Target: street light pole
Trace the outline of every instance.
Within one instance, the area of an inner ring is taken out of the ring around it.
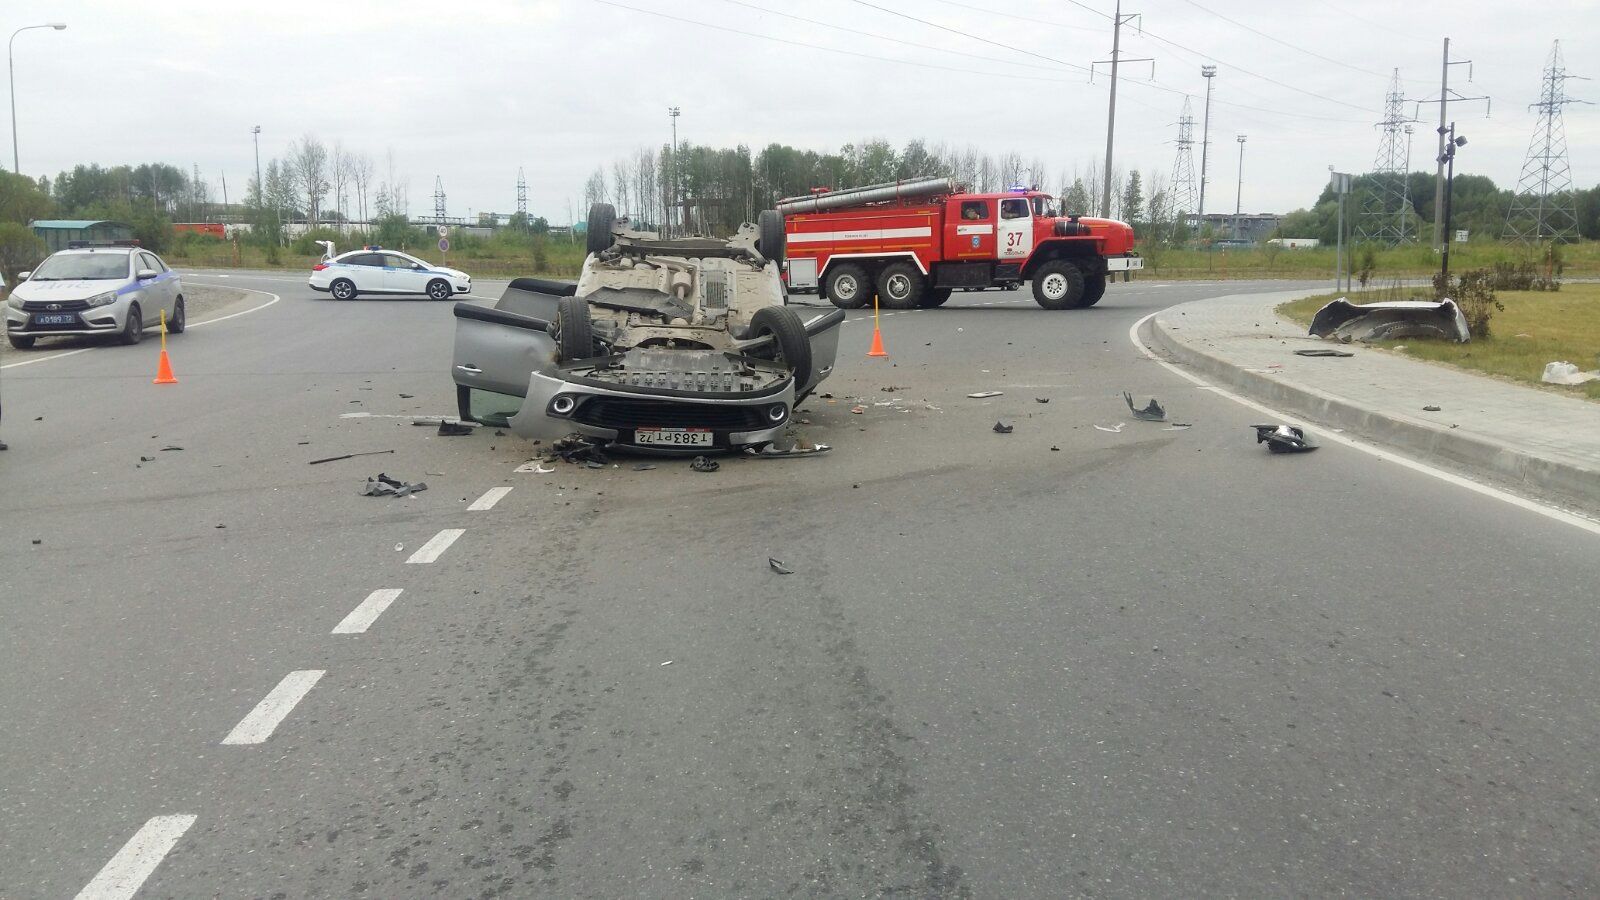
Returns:
[[[679,164],[677,138],[677,120],[680,114],[680,107],[673,106],[668,109],[672,127],[672,172],[669,180],[672,194],[671,203],[668,208],[668,216],[667,229],[669,236],[677,236],[674,227],[675,209],[678,198],[678,178]]]
[[[8,66],[13,137],[14,163],[13,173],[20,174],[20,162],[18,146],[15,92],[14,57],[14,38],[23,31],[44,28],[48,28],[59,31],[67,27],[65,23],[48,23],[43,25],[25,26],[13,32],[8,43]]]
[[[1246,135],[1240,134],[1235,137],[1239,147],[1238,180],[1236,194],[1236,208],[1234,224],[1234,236],[1235,240],[1241,239],[1242,187],[1242,168],[1245,143],[1247,139]]]
[[[1457,149],[1467,143],[1466,138],[1455,134],[1455,124],[1452,120],[1448,127],[1442,127],[1438,129],[1444,149],[1437,161],[1446,168],[1442,206],[1443,215],[1442,226],[1443,243],[1441,257],[1441,280],[1446,290],[1448,289],[1450,245],[1453,239],[1451,224],[1453,185],[1453,164]]]
[[[252,129],[253,138],[255,150],[255,165],[257,200],[258,206],[264,205],[264,192],[261,180],[261,176],[259,156],[259,136],[261,132],[261,126],[255,125]]]

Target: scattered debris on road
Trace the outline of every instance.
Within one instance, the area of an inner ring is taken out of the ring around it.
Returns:
[[[1014,430],[1014,426],[1002,421],[997,421],[992,429],[995,433],[1002,434],[1011,434]]]
[[[1049,449],[1053,452],[1058,452],[1062,449],[1056,445],[1052,445]]]
[[[155,460],[155,457],[143,456],[138,457],[140,462],[153,461]]]
[[[1161,422],[1166,420],[1166,412],[1156,398],[1152,397],[1145,407],[1139,408],[1134,405],[1131,393],[1124,391],[1123,396],[1129,409],[1136,419],[1144,421]]]
[[[1036,397],[1035,399],[1037,403],[1043,404],[1047,404],[1050,402],[1050,398],[1042,398]]]
[[[542,464],[543,460],[535,459],[524,463],[513,470],[516,473],[551,474],[556,470],[552,467],[546,469]]]
[[[720,467],[719,462],[707,456],[700,455],[694,457],[690,464],[690,468],[694,471],[708,473],[717,471]]]
[[[825,454],[831,450],[831,445],[801,440],[791,439],[787,447],[781,446],[778,441],[761,448],[747,447],[744,451],[745,457],[760,459],[777,459]]]
[[[775,558],[769,557],[769,565],[772,570],[777,573],[783,575],[793,574],[795,572],[782,562]]]
[[[969,393],[966,397],[974,399],[986,399],[1004,395],[1002,391],[978,391],[980,392]]]
[[[1111,433],[1121,433],[1125,427],[1126,423],[1119,422],[1116,426],[1103,426],[1097,424],[1093,426],[1098,430]]]
[[[1423,407],[1423,411],[1437,412],[1442,411],[1442,407],[1435,405],[1428,405]]]
[[[392,496],[397,497],[406,496],[427,490],[426,482],[409,483],[392,478],[383,473],[379,473],[376,477],[368,477],[360,493],[364,496]]]
[[[392,454],[396,452],[391,449],[387,450],[359,452],[324,458],[309,461],[308,464],[313,465],[349,459],[357,457],[373,455]]]
[[[1169,431],[1177,431],[1189,429],[1192,425],[1192,423],[1182,423],[1174,422],[1169,425],[1170,426],[1162,430]]]
[[[1580,371],[1576,365],[1566,361],[1557,361],[1546,364],[1541,378],[1541,382],[1564,385],[1578,385],[1593,380],[1600,379],[1600,371],[1592,372]]]
[[[649,471],[657,468],[656,464],[641,464],[633,466],[633,471]]]
[[[181,446],[169,445],[162,448],[161,449],[162,452],[176,451],[182,451],[185,449]]]
[[[1457,342],[1468,342],[1471,336],[1465,317],[1453,300],[1429,301],[1391,301],[1362,305],[1351,304],[1346,298],[1339,298],[1327,304],[1317,312],[1309,329],[1311,335],[1343,341],[1372,342],[1407,337],[1436,337]]]
[[[604,465],[609,462],[600,444],[596,441],[580,435],[574,434],[555,441],[551,446],[552,453],[564,461],[575,464],[593,462]]]
[[[669,666],[673,664],[674,660],[668,660],[658,664],[662,667]]]
[[[1318,445],[1309,439],[1301,428],[1295,426],[1270,424],[1250,426],[1256,430],[1258,443],[1267,443],[1270,453],[1288,453],[1309,452],[1316,449]]]
[[[1295,355],[1306,357],[1316,357],[1349,358],[1355,356],[1352,352],[1330,349],[1300,349],[1294,351]]]
[[[413,399],[414,395],[403,393],[399,393],[398,397],[402,399]]]
[[[864,414],[867,408],[862,405],[857,405],[850,410],[851,413],[859,415]]]

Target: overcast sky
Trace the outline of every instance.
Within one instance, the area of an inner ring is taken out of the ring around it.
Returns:
[[[667,107],[680,106],[679,138],[709,145],[785,143],[826,152],[865,138],[946,142],[1043,158],[1053,169],[1046,183],[1104,156],[1107,78],[1078,69],[1110,56],[1109,0],[699,0],[387,0],[383,2],[56,2],[8,0],[0,11],[0,29],[64,20],[67,31],[31,30],[14,40],[22,173],[53,175],[80,162],[196,164],[215,188],[225,174],[231,200],[241,197],[254,164],[250,129],[260,124],[263,162],[306,133],[373,155],[382,180],[392,151],[396,173],[409,183],[412,214],[430,214],[435,175],[442,177],[452,216],[514,210],[517,169],[526,168],[531,212],[562,223],[594,166],[671,139]],[[1115,164],[1169,174],[1174,160],[1177,116],[1187,91],[1201,117],[1203,60],[1216,63],[1207,211],[1232,211],[1239,158],[1235,134],[1245,133],[1244,211],[1285,211],[1312,203],[1332,166],[1361,173],[1373,165],[1388,74],[1399,66],[1408,98],[1438,97],[1442,37],[1452,37],[1452,55],[1475,65],[1452,67],[1452,87],[1494,99],[1490,119],[1481,102],[1459,105],[1452,114],[1470,140],[1458,168],[1514,185],[1532,133],[1542,67],[1557,37],[1573,73],[1600,77],[1600,61],[1583,49],[1600,46],[1600,3],[1474,4],[1382,0],[1252,3],[1218,0],[1129,0],[1147,33],[1124,28],[1123,57],[1155,57],[1154,84],[1147,63],[1126,63],[1119,93]],[[1600,182],[1600,108],[1573,104],[1565,109],[1573,177],[1582,188]],[[1412,169],[1432,169],[1437,106],[1422,106]],[[1571,94],[1600,101],[1600,85],[1572,80]]]

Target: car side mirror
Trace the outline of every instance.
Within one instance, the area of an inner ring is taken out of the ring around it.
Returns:
[[[32,274],[31,270],[25,270],[17,273],[17,281],[20,282],[28,280]]]
[[[159,273],[152,269],[142,269],[137,272],[136,278],[142,281],[156,278]]]

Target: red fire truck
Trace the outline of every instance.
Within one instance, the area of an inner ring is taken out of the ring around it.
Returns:
[[[1132,227],[1115,220],[1060,215],[1052,196],[1029,188],[997,193],[961,193],[950,178],[930,178],[843,190],[817,190],[808,196],[785,199],[776,204],[785,221],[788,284],[792,290],[818,289],[836,306],[855,309],[871,302],[875,293],[881,305],[896,310],[944,304],[954,289],[1010,288],[1028,280],[1038,303],[1049,310],[1092,306],[1102,298],[1110,278],[1144,268],[1135,252]]]

